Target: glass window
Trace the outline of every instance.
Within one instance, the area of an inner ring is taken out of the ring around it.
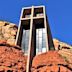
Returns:
[[[43,33],[47,34],[46,33],[46,30],[44,29],[43,28]]]
[[[36,43],[37,53],[35,54],[39,53],[38,54],[42,52],[46,52],[46,33],[45,29],[37,29],[36,32],[37,36],[36,34]]]
[[[22,46],[22,49],[26,55],[28,51],[29,39],[29,30],[23,30],[22,43],[21,48]]]
[[[46,47],[44,48],[42,48],[42,52],[46,52]]]
[[[43,30],[39,31],[39,37],[42,37],[42,31]]]
[[[44,41],[46,41],[46,34],[43,34],[42,39]]]
[[[39,44],[39,52],[42,52],[42,44]]]
[[[42,44],[42,38],[39,38],[39,44]]]
[[[36,39],[38,39],[39,35],[38,33],[36,36]]]
[[[43,41],[42,44],[42,48],[46,47],[46,41]]]

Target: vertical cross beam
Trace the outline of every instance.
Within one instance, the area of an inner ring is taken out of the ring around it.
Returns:
[[[33,22],[33,17],[34,7],[32,6],[31,16],[30,29],[29,41],[28,54],[27,62],[27,66],[26,69],[27,67],[26,72],[30,72],[30,68],[32,63],[32,60],[35,55],[35,51],[34,47],[35,49],[34,45],[34,41],[35,43],[34,38],[34,36],[35,32],[34,34],[35,30]]]

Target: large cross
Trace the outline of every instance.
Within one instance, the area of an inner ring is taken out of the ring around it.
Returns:
[[[16,45],[22,46],[23,42],[25,46],[25,47],[23,48],[25,52],[25,48],[26,46],[25,43],[26,45],[26,41],[23,41],[23,36],[25,40],[26,38],[27,40],[28,44],[27,42],[28,51],[27,54],[28,52],[27,57],[28,55],[27,59],[28,57],[27,61],[27,65],[26,72],[30,72],[30,66],[31,68],[33,58],[36,54],[37,43],[36,40],[37,42],[36,37],[37,39],[36,34],[37,29],[44,29],[45,31],[45,36],[44,36],[46,41],[45,46],[46,44],[46,52],[50,50],[55,50],[53,43],[52,37],[49,25],[45,11],[45,6],[34,6],[30,7],[26,7],[22,8],[21,16],[20,19],[18,31],[16,39]],[[26,36],[22,34],[24,33],[23,30],[25,31],[29,30],[29,34],[28,35],[29,39],[27,38],[24,37]]]

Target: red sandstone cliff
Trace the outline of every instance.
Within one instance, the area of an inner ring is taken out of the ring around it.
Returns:
[[[35,57],[34,58],[32,64],[31,72],[71,72],[72,71],[72,67],[70,66],[69,65],[67,61],[57,52],[59,51],[50,51],[46,53],[44,53]]]

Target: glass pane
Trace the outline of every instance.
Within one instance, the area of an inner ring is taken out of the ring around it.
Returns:
[[[42,32],[39,32],[39,37],[42,37]]]
[[[42,44],[39,44],[39,52],[42,52]]]
[[[27,31],[26,36],[27,39],[29,37],[29,33]]]
[[[46,48],[42,48],[42,52],[46,52]]]
[[[36,39],[40,36],[37,34],[36,37]]]
[[[46,31],[47,30],[43,29],[43,33],[46,33]]]
[[[46,38],[46,34],[42,34],[44,35],[42,37],[44,41]]]
[[[44,40],[42,43],[42,47],[46,47],[46,42]]]
[[[42,38],[39,38],[39,44],[43,43],[42,42]]]

